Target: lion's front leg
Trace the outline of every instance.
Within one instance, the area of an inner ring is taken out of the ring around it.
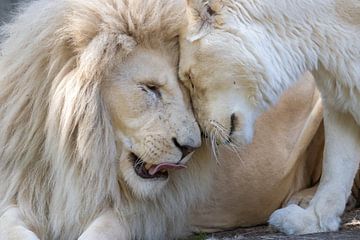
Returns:
[[[14,207],[9,207],[3,214],[0,218],[0,232],[1,240],[39,240],[35,233],[34,233],[28,229],[21,215],[20,211],[17,207],[13,206]]]
[[[326,108],[324,117],[325,129],[325,144],[323,170],[322,175],[318,189],[308,208],[304,209],[296,205],[290,205],[282,209],[275,211],[271,216],[269,222],[275,228],[288,234],[303,234],[315,232],[334,231],[338,230],[340,223],[340,217],[344,211],[347,200],[350,194],[355,175],[358,169],[360,157],[360,153],[359,149],[360,143],[360,129],[351,115],[338,112],[333,109]]]
[[[120,222],[115,213],[110,210],[108,210],[95,219],[85,231],[79,238],[79,240],[118,240],[129,239],[129,234],[126,227],[122,224]]]

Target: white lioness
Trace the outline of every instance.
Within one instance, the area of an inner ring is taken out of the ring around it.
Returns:
[[[314,83],[310,74],[306,74],[303,78],[287,91],[276,106],[260,116],[255,126],[255,134],[252,144],[245,146],[236,154],[225,145],[218,145],[218,157],[219,165],[212,174],[214,181],[211,186],[211,191],[205,201],[197,206],[191,217],[194,231],[207,232],[222,231],[242,227],[252,226],[266,223],[271,213],[280,207],[293,203],[306,207],[314,192],[312,187],[320,180],[323,145],[323,131],[321,107],[319,96]],[[197,158],[206,156],[196,153],[191,161],[197,161]]]
[[[9,24],[5,25],[2,30],[4,37],[1,44],[0,75],[0,240],[24,240],[52,239],[60,240],[171,239],[182,235],[187,210],[206,188],[209,171],[205,171],[209,165],[206,161],[189,161],[187,170],[173,171],[179,168],[184,168],[192,151],[200,145],[200,131],[191,110],[189,99],[178,82],[177,76],[178,54],[178,33],[186,21],[185,4],[182,0],[167,1],[159,0],[136,1],[118,0],[40,0],[30,4]]]
[[[254,120],[270,106],[275,104],[282,92],[307,70],[313,72],[325,106],[324,120],[326,134],[323,169],[320,185],[308,208],[304,209],[296,205],[292,205],[274,212],[269,221],[271,225],[288,234],[299,234],[326,231],[336,231],[339,227],[340,217],[344,210],[359,163],[360,155],[360,0],[317,0],[313,1],[297,0],[252,0],[248,1],[238,0],[189,0],[189,25],[182,39],[180,74],[183,81],[190,90],[195,111],[202,129],[207,132],[220,131],[218,141],[230,144],[240,144],[252,142]]]

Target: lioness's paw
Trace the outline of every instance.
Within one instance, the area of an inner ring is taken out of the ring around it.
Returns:
[[[298,234],[304,234],[320,232],[329,231],[336,231],[339,226],[340,220],[336,218],[329,219],[321,224],[320,225],[317,217],[312,209],[305,209],[293,204],[281,209],[276,211],[271,215],[269,220],[269,224],[276,229],[289,235]]]
[[[304,209],[308,207],[313,197],[313,195],[306,195],[296,194],[287,202],[286,206],[293,205],[297,205]]]
[[[293,204],[300,206],[300,207],[305,209],[309,206],[310,202],[314,196],[317,189],[317,186],[313,186],[315,187],[305,189],[293,195],[288,202],[283,205],[283,207]]]

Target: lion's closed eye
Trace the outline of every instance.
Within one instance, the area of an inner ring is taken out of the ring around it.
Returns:
[[[140,87],[141,90],[149,95],[151,98],[156,99],[161,99],[162,97],[161,91],[159,86],[158,86],[154,84],[141,84]]]

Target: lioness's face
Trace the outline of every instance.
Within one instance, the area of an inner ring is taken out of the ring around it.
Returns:
[[[189,24],[188,28],[184,31],[180,41],[181,45],[181,55],[179,75],[185,86],[190,89],[194,110],[203,132],[209,135],[215,136],[218,143],[230,143],[243,144],[248,143],[252,140],[254,120],[258,114],[255,110],[255,103],[254,96],[256,89],[252,80],[253,73],[249,64],[255,60],[248,57],[247,53],[239,50],[244,48],[242,42],[231,30],[231,24],[236,23],[227,8],[222,1],[212,1],[190,0],[188,8]]]
[[[164,186],[175,170],[186,168],[186,163],[194,150],[200,146],[201,141],[199,128],[191,110],[191,106],[186,92],[180,84],[177,77],[177,62],[171,57],[158,51],[139,48],[131,53],[122,64],[114,69],[104,87],[104,96],[110,107],[110,112],[122,152],[120,163],[120,171],[122,176],[135,193],[143,197],[155,194]]]

